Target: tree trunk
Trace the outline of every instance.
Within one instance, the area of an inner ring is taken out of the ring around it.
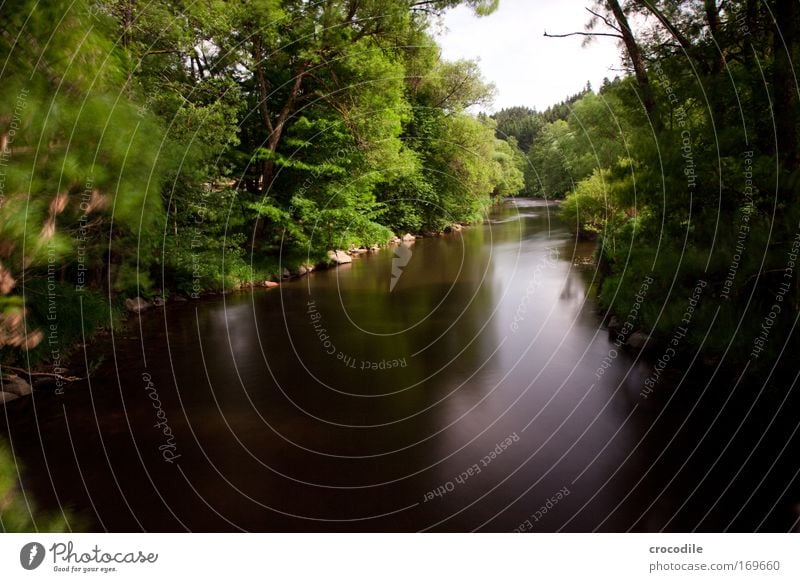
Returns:
[[[267,141],[267,148],[271,156],[262,164],[262,192],[267,192],[273,182],[275,166],[274,155],[277,151],[287,122],[294,112],[295,105],[302,88],[302,83],[310,63],[302,62],[299,66],[294,78],[294,82],[285,102],[277,118],[273,124],[265,105],[262,115],[266,114],[268,120],[265,124],[269,134]]]
[[[793,73],[793,59],[798,41],[798,19],[800,15],[796,1],[776,0],[773,8],[777,25],[773,35],[774,62],[773,67],[773,96],[775,117],[778,121],[777,130],[778,157],[786,170],[790,172],[798,168],[800,160],[797,149],[798,101],[797,95],[798,89]]]
[[[654,128],[658,130],[661,126],[656,109],[656,105],[642,52],[633,34],[626,16],[618,0],[606,0],[606,4],[616,20],[623,38],[623,42],[634,70],[634,74],[641,93],[642,102],[648,116]]]

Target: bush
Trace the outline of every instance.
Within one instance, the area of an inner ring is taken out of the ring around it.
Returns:
[[[17,479],[18,463],[12,456],[4,444],[0,441],[0,532],[5,533],[43,532],[61,533],[74,530],[74,524],[69,514],[50,515],[39,512],[28,495],[24,499],[19,492],[19,485]]]

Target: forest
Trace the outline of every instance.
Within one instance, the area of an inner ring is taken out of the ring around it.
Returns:
[[[798,103],[791,64],[798,51],[796,6],[782,2],[596,2],[584,31],[564,34],[617,37],[629,73],[585,90],[540,113],[520,106],[488,115],[471,113],[490,104],[493,88],[482,80],[477,63],[442,61],[431,31],[441,11],[465,2],[479,14],[491,14],[498,2],[380,0],[139,3],[83,0],[66,8],[58,1],[32,11],[30,2],[6,7],[0,50],[6,57],[3,71],[0,205],[0,346],[33,349],[34,359],[43,359],[70,345],[82,331],[65,323],[45,350],[48,308],[83,314],[88,326],[108,324],[104,296],[155,298],[244,287],[323,265],[328,250],[380,246],[396,235],[442,231],[451,224],[480,221],[493,200],[514,194],[565,200],[561,212],[584,235],[597,236],[603,277],[596,290],[602,305],[627,313],[640,280],[653,271],[664,296],[641,314],[643,327],[669,331],[681,313],[672,313],[667,295],[688,295],[700,277],[710,283],[697,321],[716,326],[705,347],[723,350],[738,327],[762,323],[737,321],[743,304],[773,305],[797,233]],[[794,313],[800,293],[794,283],[782,306]]]
[[[0,375],[43,367],[61,379],[68,357],[94,333],[117,326],[140,299],[157,305],[282,282],[332,265],[331,253],[383,248],[406,233],[427,237],[483,222],[493,206],[512,196],[549,200],[575,240],[595,242],[589,298],[620,347],[639,332],[652,344],[712,366],[727,358],[770,377],[782,354],[796,352],[800,294],[795,272],[800,251],[800,106],[795,65],[800,54],[800,7],[784,0],[601,0],[587,3],[584,29],[548,31],[554,55],[563,37],[581,36],[587,45],[610,38],[619,46],[622,68],[597,87],[578,79],[583,89],[542,111],[523,106],[493,110],[494,89],[473,60],[446,61],[435,38],[443,13],[459,5],[484,18],[497,11],[499,0],[77,0],[11,0],[0,5]],[[36,526],[28,500],[15,494],[17,471],[0,448],[0,530],[65,529],[63,517],[45,515]],[[655,386],[666,366],[658,362],[644,385]],[[541,34],[541,23],[531,23],[531,34]]]
[[[56,359],[85,332],[119,319],[124,298],[166,299],[257,285],[326,264],[328,251],[385,245],[395,234],[439,232],[453,224],[480,221],[494,199],[518,193],[523,187],[524,158],[514,144],[495,137],[495,123],[467,110],[488,103],[493,91],[474,62],[444,62],[430,30],[443,10],[463,3],[482,16],[496,9],[497,0],[329,0],[318,2],[283,0],[138,3],[132,0],[70,2],[13,2],[4,4],[0,51],[4,58],[0,112],[0,242],[0,346],[7,361],[24,351],[35,361]],[[111,322],[105,297],[113,298]],[[58,329],[49,330],[48,322],[59,319]]]
[[[724,2],[603,1],[588,8],[586,29],[552,37],[582,35],[589,44],[599,37],[614,36],[622,49],[627,73],[605,82],[594,92],[590,87],[541,113],[520,106],[493,114],[499,136],[511,136],[526,155],[525,194],[563,200],[561,214],[581,236],[597,237],[600,278],[595,289],[600,305],[624,318],[634,306],[642,281],[652,275],[656,281],[635,323],[665,343],[682,319],[699,280],[707,284],[693,311],[692,329],[712,330],[709,334],[689,333],[682,345],[690,351],[700,347],[714,358],[723,353],[751,359],[754,367],[771,366],[778,352],[789,347],[800,300],[794,272],[800,233],[798,126],[798,92],[794,67],[800,47],[800,16],[795,2],[749,0]],[[747,309],[759,317],[741,317]]]

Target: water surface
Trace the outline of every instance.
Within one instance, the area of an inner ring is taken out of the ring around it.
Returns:
[[[594,245],[575,241],[545,203],[521,200],[498,207],[484,225],[410,243],[410,258],[390,292],[394,248],[365,255],[340,268],[316,273],[273,290],[236,293],[151,311],[101,340],[90,353],[105,355],[100,366],[62,396],[45,393],[7,408],[8,437],[26,469],[25,486],[46,509],[70,508],[90,529],[120,531],[416,531],[617,531],[790,529],[795,518],[797,451],[782,415],[754,415],[748,405],[726,401],[729,385],[705,390],[707,370],[676,370],[649,400],[639,395],[651,365],[632,354],[615,350],[587,292],[597,274],[589,264]],[[612,353],[611,366],[597,371]]]

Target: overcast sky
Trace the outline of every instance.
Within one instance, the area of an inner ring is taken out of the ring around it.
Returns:
[[[516,105],[523,105],[541,110],[582,89],[588,80],[596,90],[604,77],[612,78],[619,73],[611,69],[619,68],[618,50],[614,38],[597,38],[586,49],[581,46],[583,37],[543,38],[543,32],[564,33],[582,30],[589,15],[583,7],[590,5],[589,0],[500,0],[499,9],[491,16],[479,18],[468,8],[460,7],[449,11],[444,18],[445,31],[437,38],[443,49],[443,57],[449,60],[466,59],[478,59],[485,80],[494,83],[498,90],[494,110]]]

